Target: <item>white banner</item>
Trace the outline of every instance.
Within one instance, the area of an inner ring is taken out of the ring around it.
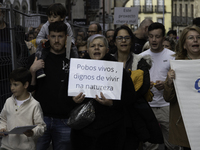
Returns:
[[[70,63],[70,72],[69,76],[68,93],[69,96],[76,96],[81,92],[82,92],[86,95],[85,97],[91,98],[95,98],[97,94],[100,98],[100,92],[102,92],[107,99],[120,100],[121,98],[122,75],[123,73],[123,63],[120,62],[108,61],[85,59],[81,59],[71,58]]]
[[[171,64],[171,68],[176,71],[175,72],[175,78],[174,83],[178,100],[178,101],[182,115],[186,130],[190,145],[192,150],[199,150],[200,146],[200,94],[200,60],[171,60],[170,62]]]
[[[138,24],[138,16],[139,8],[137,7],[115,7],[114,12],[114,24],[136,24],[134,25]]]

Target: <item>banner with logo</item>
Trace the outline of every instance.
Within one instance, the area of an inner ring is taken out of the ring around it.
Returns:
[[[174,83],[178,101],[182,115],[186,130],[190,145],[192,150],[199,150],[200,146],[200,60],[172,60],[170,61],[171,67],[175,72],[175,78]]]

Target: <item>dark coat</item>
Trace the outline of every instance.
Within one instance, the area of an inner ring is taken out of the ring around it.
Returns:
[[[71,133],[71,137],[72,145],[75,150],[83,148],[89,150],[99,150],[101,149],[108,150],[137,149],[139,141],[146,141],[150,137],[147,129],[143,119],[139,115],[136,109],[134,109],[136,101],[136,97],[135,93],[134,86],[131,79],[129,74],[124,69],[123,74],[122,89],[121,100],[113,100],[113,106],[109,107],[110,106],[105,106],[101,104],[94,100],[94,104],[96,116],[95,120],[89,125],[82,129],[78,130],[72,129]],[[104,60],[113,61],[117,61],[109,53],[102,59]],[[90,99],[86,99],[83,101],[87,101]],[[89,58],[87,54],[85,57]]]
[[[143,137],[147,135],[148,132],[149,136],[148,139],[140,141],[146,142],[147,141],[151,143],[159,144],[164,143],[164,139],[163,138],[161,129],[157,120],[151,108],[145,98],[145,94],[146,94],[150,87],[150,79],[149,70],[151,67],[151,59],[148,57],[142,58],[144,57],[136,54],[130,53],[128,60],[127,60],[125,68],[128,73],[130,68],[130,70],[135,70],[139,69],[143,71],[144,72],[143,79],[143,83],[141,87],[136,93],[137,98],[136,99],[135,107],[134,107],[137,111],[137,112],[140,116],[144,122],[143,127],[146,131],[147,132],[142,132],[138,130],[136,130],[141,137]],[[118,53],[116,53],[115,56],[116,60],[118,57]],[[140,134],[143,133],[144,135]]]

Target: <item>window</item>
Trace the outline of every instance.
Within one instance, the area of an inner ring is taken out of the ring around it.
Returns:
[[[145,11],[148,12],[152,12],[153,10],[152,4],[152,0],[145,0],[146,4],[145,2]]]
[[[134,7],[138,7],[139,8],[139,12],[141,12],[140,7],[140,0],[134,0],[133,5]]]
[[[175,12],[174,10],[175,14],[174,16],[177,16],[177,4],[175,4]]]
[[[191,6],[191,17],[194,18],[194,8],[192,3]]]
[[[182,4],[180,4],[180,8],[179,9],[180,13],[180,17],[182,17]]]
[[[157,3],[157,12],[163,12],[163,0],[158,0]]]
[[[135,6],[139,6],[140,4],[140,0],[134,0],[133,5]]]
[[[146,5],[152,5],[152,0],[146,0]]]
[[[157,22],[161,23],[162,25],[163,23],[163,18],[157,18]]]

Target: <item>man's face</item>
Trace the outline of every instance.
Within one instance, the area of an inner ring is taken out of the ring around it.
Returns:
[[[85,33],[83,32],[78,32],[77,35],[79,35],[83,37],[84,39],[85,37]]]
[[[48,38],[50,43],[51,48],[50,51],[55,54],[61,54],[65,52],[65,44],[67,37],[67,35],[65,35],[65,32],[58,32],[50,31],[49,36],[48,34]]]
[[[97,29],[97,25],[95,24],[93,24],[89,26],[87,34],[88,34],[88,38],[89,37],[95,34],[98,34]]]
[[[169,37],[171,37],[176,40],[177,38],[177,36],[171,33],[170,35],[169,33]]]
[[[148,34],[149,40],[149,42],[151,49],[152,52],[159,52],[163,50],[163,44],[164,38],[162,34],[162,30],[160,29],[155,29],[151,31],[149,31],[149,36]]]
[[[113,46],[114,44],[113,38],[114,34],[114,31],[109,31],[105,34],[107,34],[106,37],[108,41],[110,46]]]

